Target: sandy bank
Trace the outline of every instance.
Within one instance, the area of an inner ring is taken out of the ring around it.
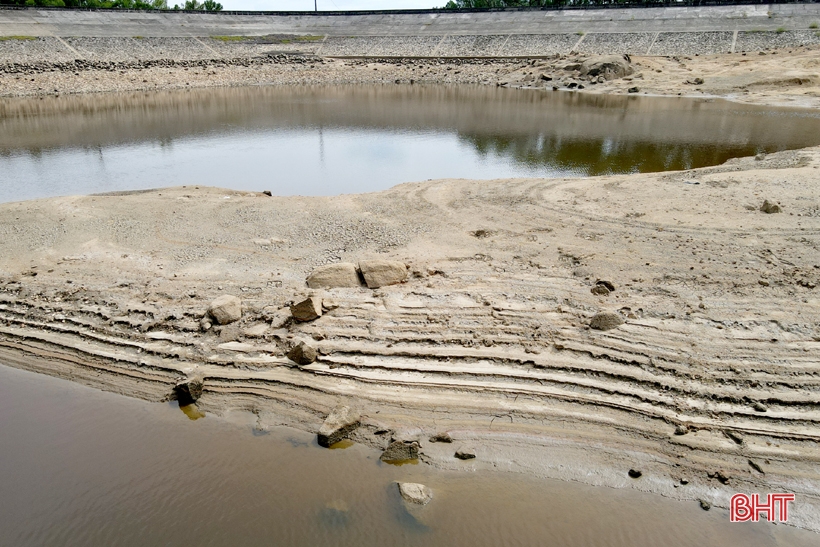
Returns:
[[[820,148],[731,161],[719,167],[682,172],[560,180],[440,181],[402,185],[382,193],[324,198],[282,198],[202,187],[186,187],[119,195],[58,198],[0,205],[0,361],[154,401],[167,399],[175,382],[198,373],[206,378],[201,406],[207,413],[242,407],[258,414],[261,427],[283,423],[316,431],[329,410],[340,402],[355,403],[367,417],[355,440],[383,448],[392,437],[419,436],[424,461],[444,468],[462,465],[451,453],[465,442],[476,446],[475,469],[497,467],[596,484],[637,488],[683,499],[705,499],[724,508],[735,491],[791,491],[798,495],[792,524],[820,531],[817,352],[820,347],[820,252]],[[360,288],[308,291],[304,276],[320,264],[384,257],[407,262],[412,276],[406,283],[375,290]],[[211,300],[225,293],[241,297],[245,310],[240,323],[203,330],[200,321]],[[311,293],[323,298],[327,313],[309,324],[290,322],[286,305]],[[310,340],[321,352],[316,363],[299,369],[284,354],[298,340]],[[607,332],[588,329],[590,318],[601,309],[619,312],[626,324]],[[770,215],[758,210],[764,199],[779,202],[784,212]],[[448,430],[457,444],[429,443],[429,435]],[[607,296],[592,293],[598,279],[611,282],[616,289]],[[628,469],[641,468],[641,479],[628,478]]]

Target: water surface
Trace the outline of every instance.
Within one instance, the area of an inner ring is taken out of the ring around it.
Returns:
[[[746,106],[715,100],[588,95],[577,93],[478,87],[415,86],[289,86],[13,99],[0,100],[0,202],[41,197],[199,184],[246,190],[269,190],[278,195],[331,195],[381,190],[403,182],[442,178],[488,179],[514,177],[548,177],[676,170],[719,164],[733,157],[820,145],[820,114],[810,111]]]
[[[730,524],[726,510],[702,511],[695,502],[678,502],[639,492],[587,486],[502,473],[441,472],[421,464],[396,467],[379,463],[377,452],[358,445],[342,450],[320,449],[313,436],[281,427],[263,435],[253,434],[254,415],[239,412],[224,419],[209,416],[192,422],[174,404],[153,404],[91,389],[77,384],[0,366],[0,545],[18,547],[54,545],[110,546],[317,546],[456,546],[551,545],[563,547],[729,547],[817,546],[818,534],[762,523]],[[394,485],[397,480],[425,483],[434,489],[434,500],[416,516],[406,511]]]

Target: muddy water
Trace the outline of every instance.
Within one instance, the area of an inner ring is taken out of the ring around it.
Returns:
[[[399,183],[437,178],[483,179],[536,176],[547,177],[675,170],[719,164],[730,158],[820,144],[820,116],[817,112],[744,106],[716,100],[597,96],[576,93],[477,87],[406,86],[326,87],[269,87],[6,100],[0,101],[0,202],[40,197],[200,184],[246,190],[269,190],[278,195],[330,195],[381,190]]]
[[[809,546],[818,544],[818,535],[779,525],[729,523],[726,510],[703,511],[694,502],[679,502],[628,490],[615,490],[500,473],[441,472],[422,465],[389,466],[378,462],[378,453],[358,445],[342,450],[320,449],[311,435],[284,428],[253,434],[254,416],[245,414],[190,420],[173,404],[152,404],[98,391],[68,382],[0,366],[0,545],[17,547],[50,545],[119,546],[169,545],[226,546],[244,545],[463,546],[527,545],[641,547]],[[396,480],[422,482],[434,488],[434,501],[414,514],[405,509],[394,484]]]

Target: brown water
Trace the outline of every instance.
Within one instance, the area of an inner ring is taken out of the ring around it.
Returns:
[[[199,184],[246,190],[269,190],[278,195],[330,195],[381,190],[403,182],[442,178],[488,179],[514,177],[549,177],[676,170],[720,164],[729,158],[820,145],[820,114],[812,111],[745,106],[717,100],[588,95],[576,93],[482,87],[394,86],[263,87],[107,95],[51,97],[0,101],[0,202],[52,196]]]
[[[820,536],[781,525],[730,524],[726,510],[702,511],[695,502],[678,502],[638,492],[587,486],[502,473],[441,472],[421,464],[396,467],[379,463],[377,452],[358,445],[342,450],[322,450],[311,435],[283,428],[261,435],[253,433],[254,416],[245,413],[190,421],[174,404],[152,404],[98,391],[75,384],[0,366],[0,545],[7,547],[44,546],[253,546],[257,545],[446,546],[484,546],[523,545],[641,547],[817,546]],[[422,482],[434,489],[434,500],[416,515],[406,511],[394,485],[394,480]]]

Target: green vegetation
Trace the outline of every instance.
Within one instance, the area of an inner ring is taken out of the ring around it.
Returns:
[[[299,41],[308,42],[318,41],[322,40],[325,36],[308,35],[304,35],[306,36],[299,36],[295,37],[295,40]]]
[[[775,32],[779,34],[782,33],[786,32],[786,29],[783,27],[778,27]]]
[[[812,22],[809,26],[810,29],[818,29],[818,23],[816,22]]]
[[[211,39],[223,42],[235,42],[247,40],[251,37],[243,36],[210,36]]]
[[[24,36],[18,35],[16,36],[0,36],[0,41],[9,41],[13,40],[22,41],[29,41],[36,40],[37,38],[33,36]]]
[[[169,10],[167,9],[198,11],[222,11],[223,5],[215,0],[205,0],[201,3],[197,0],[187,0],[181,5],[177,4],[170,8],[167,0],[0,0],[0,5],[21,5],[35,7],[94,8],[127,9],[136,10]]]

